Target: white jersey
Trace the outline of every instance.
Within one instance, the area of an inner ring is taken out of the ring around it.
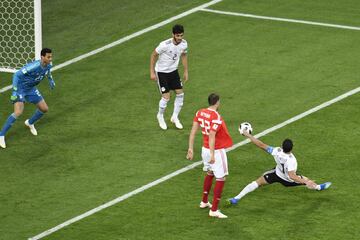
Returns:
[[[175,71],[178,67],[180,59],[180,57],[183,53],[187,53],[188,44],[187,44],[186,40],[182,39],[182,41],[177,45],[176,46],[173,42],[173,38],[171,38],[161,42],[157,48],[155,50],[159,55],[159,57],[156,63],[155,67],[155,71],[158,72],[162,72],[167,73]]]
[[[282,148],[278,147],[273,148],[269,146],[267,150],[266,151],[271,154],[274,158],[277,165],[276,166],[276,175],[286,181],[291,182],[295,182],[289,177],[288,172],[291,171],[297,171],[297,161],[295,157],[292,153],[288,154],[283,152]]]

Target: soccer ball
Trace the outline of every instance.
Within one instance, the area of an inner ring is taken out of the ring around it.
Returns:
[[[251,134],[253,130],[251,124],[248,122],[244,122],[242,123],[241,123],[238,130],[239,130],[240,134],[242,134],[243,136],[244,131],[245,131]]]

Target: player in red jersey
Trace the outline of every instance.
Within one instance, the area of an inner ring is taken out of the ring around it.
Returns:
[[[211,208],[209,212],[209,217],[226,218],[228,217],[218,210],[218,205],[220,201],[225,181],[225,176],[228,175],[228,170],[227,157],[225,149],[232,146],[233,144],[232,140],[229,134],[225,123],[217,111],[220,104],[220,96],[212,92],[208,98],[209,107],[199,110],[194,118],[189,140],[189,146],[187,155],[187,159],[192,160],[193,158],[193,148],[196,131],[201,127],[203,138],[202,157],[204,166],[203,170],[207,172],[204,181],[202,201],[200,203],[200,208]],[[216,183],[214,189],[214,195],[212,204],[208,202],[208,195],[211,188],[214,175],[216,179]]]

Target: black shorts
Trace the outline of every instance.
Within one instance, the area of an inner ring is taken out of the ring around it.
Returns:
[[[276,183],[276,182],[280,183],[284,186],[288,187],[297,186],[303,185],[304,184],[294,182],[290,182],[285,180],[281,178],[276,174],[276,170],[274,169],[271,170],[266,172],[263,175],[265,179],[268,184]]]
[[[183,88],[178,71],[179,70],[175,70],[175,71],[169,73],[157,72],[157,74],[159,89],[162,94],[165,93],[169,92],[170,90],[181,89]]]

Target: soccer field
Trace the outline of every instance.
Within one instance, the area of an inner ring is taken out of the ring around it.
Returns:
[[[7,149],[0,149],[0,239],[91,239],[104,240],[137,239],[327,239],[360,239],[359,221],[360,193],[357,187],[360,149],[360,95],[357,93],[261,137],[265,143],[277,146],[286,138],[293,139],[299,172],[319,182],[331,181],[333,185],[327,191],[315,192],[302,187],[285,188],[277,184],[258,189],[248,195],[235,206],[227,207],[225,200],[239,193],[242,188],[275,165],[273,158],[248,143],[228,152],[230,174],[227,178],[220,207],[229,219],[213,219],[208,217],[208,211],[199,209],[204,174],[200,165],[188,170],[132,196],[127,194],[193,163],[185,159],[194,111],[206,106],[208,93],[217,92],[222,97],[220,111],[236,144],[246,139],[237,130],[239,122],[249,121],[257,134],[321,104],[359,87],[360,65],[360,2],[353,0],[316,0],[224,0],[146,32],[120,44],[54,71],[53,76],[57,84],[54,91],[50,91],[45,80],[39,88],[49,106],[49,111],[37,125],[39,136],[33,137],[23,123],[36,108],[27,103],[24,113],[7,134]],[[43,45],[54,50],[54,67],[58,65],[209,2],[205,0],[162,0],[84,1],[57,0],[43,2]],[[150,54],[160,41],[170,38],[173,23],[184,24],[185,38],[189,44],[189,81],[184,85],[185,101],[180,117],[184,125],[184,130],[177,130],[169,121],[173,106],[173,97],[165,113],[169,128],[164,132],[158,127],[156,115],[160,96],[156,84],[150,80],[149,71]],[[0,122],[1,126],[13,110],[9,100],[10,91],[0,92]],[[115,204],[88,216],[81,215],[119,197],[124,197]],[[0,72],[0,89],[11,84],[12,75]],[[199,133],[195,146],[195,162],[200,161],[201,137]],[[78,216],[80,221],[66,222]],[[58,225],[68,222],[65,227]]]

